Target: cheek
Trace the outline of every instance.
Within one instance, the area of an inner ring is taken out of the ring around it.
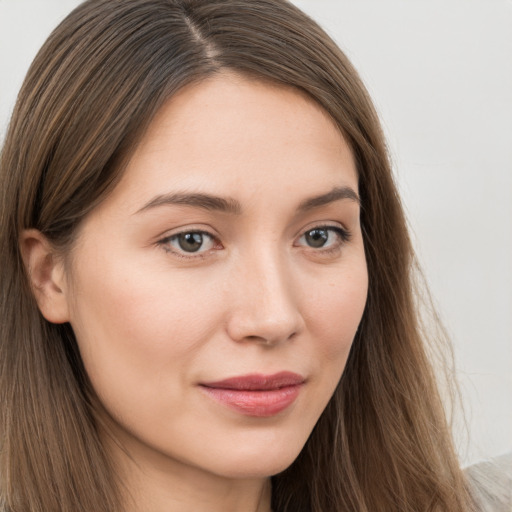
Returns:
[[[309,417],[312,425],[317,421],[334,392],[344,370],[351,347],[364,311],[367,296],[368,280],[366,265],[364,258],[358,258],[351,264],[344,265],[338,269],[334,269],[330,279],[323,280],[320,285],[308,290],[303,290],[304,299],[308,313],[307,319],[309,342],[304,346],[308,360],[312,362],[314,379],[315,400],[311,402],[306,413]]]
[[[308,436],[330,400],[339,382],[346,365],[351,347],[365,308],[367,295],[368,277],[364,258],[360,258],[352,265],[348,265],[332,270],[330,279],[320,280],[314,288],[302,289],[301,293],[303,300],[304,310],[308,312],[305,318],[307,327],[307,338],[298,349],[302,351],[301,357],[309,362],[311,369],[310,394],[303,412],[302,422],[309,430],[304,434]]]
[[[343,278],[329,280],[323,287],[313,290],[308,290],[307,298],[309,305],[307,309],[310,331],[316,342],[317,349],[322,352],[325,357],[339,362],[340,358],[345,361],[363,314],[367,297],[368,281],[366,265],[362,263],[343,273]]]
[[[158,272],[146,270],[151,267],[141,261],[124,261],[118,257],[115,266],[98,265],[94,269],[90,264],[86,275],[77,275],[76,291],[77,299],[74,309],[72,323],[87,372],[101,395],[101,389],[110,389],[113,380],[122,381],[128,387],[147,386],[148,390],[153,382],[172,368],[175,378],[180,379],[180,372],[176,368],[186,368],[202,345],[211,335],[220,313],[217,308],[218,302],[211,300],[212,289],[192,285],[178,274],[173,274],[171,280],[167,271]]]

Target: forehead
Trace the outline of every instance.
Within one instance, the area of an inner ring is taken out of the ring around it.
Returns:
[[[357,175],[351,150],[334,122],[324,110],[304,93],[294,88],[261,81],[229,73],[223,73],[186,87],[167,101],[153,119],[136,148],[113,195],[126,193],[131,189],[132,199],[175,189],[201,191],[206,188],[208,193],[236,195],[244,191],[263,191],[263,184],[273,185],[284,193],[293,189],[306,188],[309,195],[334,187],[348,185],[357,190]]]

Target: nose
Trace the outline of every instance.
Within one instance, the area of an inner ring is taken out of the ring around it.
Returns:
[[[231,296],[229,302],[230,309],[227,327],[228,334],[232,340],[239,342],[254,342],[266,345],[274,345],[291,339],[299,334],[304,328],[304,320],[299,307],[299,298],[294,286],[294,279],[292,273],[280,256],[264,252],[260,256],[254,255],[244,264],[240,265],[236,273],[236,279],[231,282],[230,289]]]

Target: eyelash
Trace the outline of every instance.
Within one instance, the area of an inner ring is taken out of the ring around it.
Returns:
[[[189,260],[200,259],[207,257],[208,250],[201,252],[189,252],[182,250],[178,250],[170,248],[170,243],[176,240],[182,235],[200,235],[211,239],[211,243],[221,245],[219,240],[213,235],[207,231],[190,229],[167,236],[157,242],[166,252],[171,253],[177,257]],[[326,248],[321,247],[317,248],[309,246],[317,254],[329,255],[339,251],[344,244],[348,243],[351,239],[352,235],[350,231],[344,228],[338,226],[328,225],[319,225],[306,230],[300,235],[299,240],[314,231],[323,231],[334,232],[338,239],[338,242],[332,244]]]
[[[206,257],[206,251],[202,252],[187,252],[183,250],[177,250],[170,247],[170,243],[175,240],[180,236],[189,234],[200,235],[208,238],[212,240],[212,244],[220,243],[216,237],[210,233],[206,231],[197,229],[192,229],[188,230],[182,231],[166,237],[158,241],[158,245],[162,246],[165,251],[174,255],[180,258],[191,260],[196,259],[201,259]]]

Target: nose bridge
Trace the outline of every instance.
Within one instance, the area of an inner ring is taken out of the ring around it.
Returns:
[[[258,340],[269,344],[287,340],[301,330],[302,318],[294,289],[293,275],[282,252],[275,246],[271,247],[270,246],[251,248],[238,262],[237,268],[236,289],[232,297],[231,310],[231,315],[228,328],[231,337],[236,340]]]

